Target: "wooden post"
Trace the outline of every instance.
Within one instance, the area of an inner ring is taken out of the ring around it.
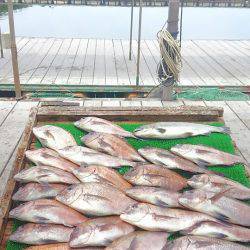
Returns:
[[[140,56],[141,50],[140,52],[141,38],[141,32],[142,16],[142,0],[140,0],[139,5],[140,3],[139,12],[139,22],[138,35],[138,39],[137,56],[137,64],[136,81],[136,85],[139,85],[139,81],[140,65]]]
[[[180,4],[179,0],[170,0],[169,2],[168,19],[167,23],[168,21],[167,29],[171,35],[172,35],[174,39],[176,39],[178,34],[178,30],[179,14],[179,4]]]
[[[3,58],[4,57],[3,50],[2,38],[1,33],[1,26],[0,29],[0,46],[1,58]]]
[[[134,4],[134,0],[132,0],[131,11],[131,15],[130,30],[130,40],[129,55],[129,60],[133,59],[132,58],[132,45],[133,29],[133,16]]]
[[[11,44],[12,65],[13,71],[14,81],[15,89],[16,99],[20,99],[22,97],[21,94],[21,88],[19,74],[18,62],[17,55],[17,51],[15,35],[14,21],[13,12],[13,5],[12,0],[8,0],[8,9],[9,25]]]

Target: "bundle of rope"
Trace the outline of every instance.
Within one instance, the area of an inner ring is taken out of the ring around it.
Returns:
[[[179,74],[181,70],[182,66],[182,63],[180,49],[180,45],[178,41],[174,39],[170,33],[165,29],[163,29],[158,32],[157,37],[160,49],[161,57],[161,59],[158,65],[157,74],[158,72],[158,79],[159,83],[164,85],[168,79],[173,77],[175,82],[179,82]]]

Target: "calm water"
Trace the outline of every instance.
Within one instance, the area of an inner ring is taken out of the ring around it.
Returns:
[[[105,38],[124,39],[129,38],[130,7],[101,7],[79,6],[56,6],[52,7],[46,6],[34,6],[22,9],[15,12],[16,36],[47,37],[57,37]],[[250,9],[236,8],[199,8],[184,8],[183,17],[183,39],[250,39]],[[160,29],[167,19],[168,7],[144,7],[143,12],[142,38],[147,39],[155,39],[157,31]],[[3,32],[8,32],[8,23],[7,16],[1,16],[0,22]],[[134,35],[137,32],[138,8],[135,8],[135,16]]]

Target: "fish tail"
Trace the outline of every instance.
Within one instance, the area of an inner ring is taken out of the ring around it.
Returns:
[[[227,134],[230,134],[231,132],[229,127],[223,126],[221,127],[217,127],[219,128],[219,132]]]

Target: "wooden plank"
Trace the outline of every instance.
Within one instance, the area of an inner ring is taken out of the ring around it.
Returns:
[[[1,147],[0,155],[1,159],[0,168],[0,176],[1,174],[7,164],[10,157],[10,154],[12,154],[17,142],[18,142],[21,136],[29,114],[30,108],[35,106],[39,103],[37,102],[18,102],[15,107],[13,111],[10,113],[1,126],[0,134],[1,138],[1,144],[5,146]]]
[[[183,101],[181,100],[175,100],[173,101],[162,101],[163,107],[178,107],[184,105]]]
[[[55,55],[55,57],[47,70],[41,81],[41,84],[54,84],[61,69],[67,53],[70,47],[70,45],[72,41],[72,39],[64,39],[63,38],[62,43],[59,49]]]
[[[224,113],[223,116],[226,123],[230,128],[233,134],[234,133],[241,133],[241,131],[246,130],[248,129],[246,125],[242,122],[234,111],[228,106],[226,102],[222,101],[205,101],[204,103],[209,107],[213,106],[217,107],[221,107],[224,109]]]
[[[41,83],[41,82],[47,73],[55,58],[62,44],[63,40],[61,39],[55,39],[53,44],[50,48],[48,52],[41,62],[37,68],[32,74],[30,78],[27,82],[27,84],[37,84]]]
[[[0,77],[1,75],[0,83],[5,83],[11,80],[12,76],[12,64],[10,60],[9,63],[4,65],[4,66],[0,68]],[[18,54],[18,60],[19,64],[22,64],[22,61],[25,60],[28,53],[38,41],[38,39],[34,38],[32,39],[30,39],[30,40],[27,44]]]
[[[204,121],[217,120],[222,114],[221,109],[215,108],[200,107],[200,106],[189,108],[191,107],[185,106],[166,108],[162,108],[161,101],[155,100],[150,100],[146,102],[152,101],[152,105],[144,104],[148,106],[146,107],[143,106],[138,108],[134,107],[130,108],[118,107],[114,108],[106,107],[98,107],[89,109],[88,107],[43,107],[39,108],[37,117],[40,122],[45,122],[50,120],[59,121],[74,121],[85,116],[93,115],[105,118],[106,119],[118,120],[122,119],[131,120],[138,119],[144,121],[151,120],[155,121],[159,121],[163,119],[167,121]]]
[[[132,53],[131,60],[129,60],[129,55],[128,57],[129,51],[129,41],[127,40],[120,40],[122,45],[123,50],[126,62],[128,70],[128,72],[130,79],[131,85],[136,85],[136,57],[132,49]],[[140,79],[141,85],[144,85],[143,80],[141,73],[140,74]]]
[[[79,47],[80,39],[72,39],[68,50],[64,57],[62,66],[59,71],[55,80],[55,84],[58,84],[63,85],[67,84],[71,69],[74,63],[75,58]]]
[[[30,143],[31,143],[32,129],[34,124],[36,120],[36,115],[37,109],[34,109],[30,114],[22,137],[22,141],[18,149],[17,154],[17,155],[13,164],[14,167],[12,173],[14,175],[18,173],[24,166],[25,152],[28,148]],[[14,191],[15,186],[16,182],[13,178],[10,178],[7,183],[6,187],[6,191],[0,200],[0,242],[2,242],[2,239],[4,232],[8,219],[8,214],[11,204],[11,198]]]
[[[98,39],[97,38],[96,43],[95,62],[93,78],[93,80],[92,84],[95,85],[105,85],[106,83],[106,76],[105,67],[105,63],[104,48],[105,50],[104,43],[104,39]]]
[[[199,46],[195,46],[195,48],[194,52],[197,57],[204,61],[205,67],[207,67],[208,70],[211,75],[218,83],[219,81],[219,85],[230,85],[230,84],[232,81],[237,82],[238,86],[239,85],[243,84],[236,78],[232,78],[232,75],[230,74],[214,60],[203,51]],[[189,41],[194,44],[196,44],[192,41]]]
[[[250,106],[247,102],[241,101],[226,101],[227,105],[232,109],[239,118],[245,125],[249,130],[250,128]]]
[[[87,49],[88,45],[88,39],[80,39],[80,42],[78,50],[72,67],[71,70],[67,83],[67,84],[71,84],[76,85],[80,83],[81,79],[81,77],[84,66],[86,54]]]
[[[105,66],[105,84],[108,85],[119,85],[118,80],[116,62],[116,56],[114,48],[114,44],[113,40],[104,40],[104,48]]]
[[[93,85],[93,81],[95,68],[96,48],[96,40],[94,39],[89,39],[88,43],[88,47],[87,49],[85,62],[83,72],[82,70],[82,75],[80,83],[82,85]]]
[[[121,100],[121,107],[141,107],[142,103],[141,105],[141,101],[137,100]]]
[[[1,127],[3,123],[9,114],[15,106],[17,102],[15,101],[0,101],[0,127]]]
[[[142,53],[141,52],[140,63],[140,77],[141,77],[139,85],[147,85],[154,86],[156,83],[154,78],[150,71],[150,70]],[[137,42],[138,41],[134,40],[132,42],[132,47],[133,55],[137,56]]]
[[[128,55],[128,51],[125,51],[125,53],[122,45],[121,40],[113,40],[114,51],[115,57],[115,63],[117,75],[117,81],[118,85],[131,85],[131,81],[134,81],[134,79],[130,79],[131,75],[129,74],[129,70],[130,69],[130,73],[132,73],[132,66],[131,68],[133,62],[129,61],[129,67],[131,67],[128,70],[128,63],[127,65]]]
[[[187,100],[183,100],[183,103],[188,106],[206,106],[206,104],[202,101],[197,101]]]
[[[185,59],[192,68],[196,73],[203,80],[205,84],[203,85],[219,85],[219,81],[218,83],[212,76],[210,76],[209,72],[206,68],[206,66],[201,60],[200,62],[200,58],[195,56],[194,52],[195,48],[193,43],[189,43],[187,42],[182,44],[182,54]]]
[[[22,74],[21,77],[21,82],[22,84],[26,84],[28,82],[35,71],[38,70],[39,67],[41,67],[41,63],[47,55],[51,47],[52,47],[55,40],[54,38],[48,38],[47,37],[46,42],[43,47],[39,50],[33,58],[32,60],[32,64],[29,64],[29,68],[27,68],[27,71]]]
[[[150,99],[146,99],[148,100],[143,100],[141,101],[142,105],[142,107],[163,107],[162,101],[158,100]]]
[[[102,101],[99,99],[95,100],[97,99],[91,99],[89,100],[85,100],[84,105],[84,107],[88,107],[86,108],[91,107],[101,107],[102,105]]]
[[[231,77],[237,78],[242,84],[243,85],[248,83],[250,81],[246,78],[248,77],[238,69],[232,61],[228,59],[224,52],[218,49],[211,45],[210,40],[209,42],[205,41],[200,41],[195,40],[197,41],[193,41],[196,45],[200,47],[204,52],[219,64],[223,68],[230,74],[233,76]],[[233,83],[235,82],[231,82],[230,85],[235,85],[239,82]]]
[[[118,100],[114,100],[110,99],[108,100],[103,100],[102,103],[102,107],[120,107],[121,105],[120,101]]]

